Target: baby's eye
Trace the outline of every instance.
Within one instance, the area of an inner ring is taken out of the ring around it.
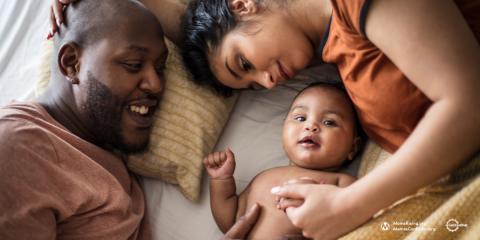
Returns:
[[[301,122],[305,121],[306,119],[306,117],[302,116],[296,116],[295,115],[294,120]]]
[[[337,126],[336,122],[332,120],[326,119],[328,120],[324,120],[323,123],[324,125],[328,127],[332,127]]]

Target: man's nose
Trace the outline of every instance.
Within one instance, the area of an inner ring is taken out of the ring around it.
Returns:
[[[163,73],[159,73],[154,67],[151,67],[146,70],[145,76],[144,74],[141,84],[140,82],[140,89],[143,91],[154,94],[156,95],[161,93],[163,89],[165,81]]]

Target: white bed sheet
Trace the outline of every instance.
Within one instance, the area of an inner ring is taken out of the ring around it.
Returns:
[[[25,100],[33,97],[34,88],[38,73],[42,41],[46,38],[49,28],[48,17],[50,1],[44,0],[4,0],[0,2],[0,106],[3,106],[13,100]]]

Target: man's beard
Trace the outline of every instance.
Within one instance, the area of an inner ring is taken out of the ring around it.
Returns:
[[[109,150],[116,149],[128,154],[141,152],[145,150],[149,142],[147,141],[140,143],[126,143],[122,132],[121,124],[123,111],[127,104],[120,98],[114,95],[108,87],[94,77],[92,73],[88,71],[87,94],[86,102],[82,105],[82,109],[87,117],[89,127],[94,135],[95,139],[95,143],[101,147]]]

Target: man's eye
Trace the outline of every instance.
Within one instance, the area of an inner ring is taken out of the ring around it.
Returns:
[[[165,70],[165,66],[163,65],[158,66],[156,67],[156,71],[158,75],[163,75]]]
[[[323,123],[326,127],[327,126],[332,127],[337,125],[335,121],[331,120],[324,120]]]
[[[302,122],[306,120],[307,119],[303,116],[296,116],[295,115],[294,120]]]
[[[243,71],[248,71],[252,69],[252,65],[246,60],[242,57],[240,57],[240,65]]]
[[[140,63],[125,62],[123,63],[122,64],[127,71],[132,72],[137,72],[141,70],[142,66],[142,64]]]

